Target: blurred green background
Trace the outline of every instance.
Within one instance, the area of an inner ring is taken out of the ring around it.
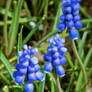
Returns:
[[[15,84],[13,79],[12,74],[15,69],[14,65],[18,62],[17,51],[22,50],[22,45],[25,44],[31,45],[32,47],[43,48],[39,54],[37,54],[38,59],[39,57],[40,64],[43,68],[44,65],[43,56],[45,52],[44,47],[48,46],[48,40],[51,36],[55,35],[58,31],[57,26],[60,21],[59,18],[62,13],[61,8],[62,10],[61,1],[62,0],[0,0],[0,92],[25,92],[23,86],[25,84],[21,85],[17,85]],[[67,36],[69,35],[68,31],[62,32],[60,32],[61,37],[65,38],[66,42],[65,45],[68,49],[68,53],[66,54],[67,62],[64,66],[64,67],[66,71],[66,75],[64,78],[60,78],[60,82],[62,90],[62,92],[84,92],[85,85],[87,85],[89,91],[91,88],[91,91],[87,92],[92,92],[92,45],[92,0],[82,0],[81,4],[80,11],[81,20],[83,24],[83,28],[79,30],[79,39],[76,40],[76,45],[78,52],[79,55],[85,68],[87,75],[88,83],[84,85],[84,78],[77,60],[72,50],[72,46],[71,39]],[[35,88],[34,92],[58,92],[56,87],[57,85],[55,79],[55,77],[53,73],[47,73],[45,77],[45,81],[41,82],[42,83],[36,82],[34,82],[35,86]]]

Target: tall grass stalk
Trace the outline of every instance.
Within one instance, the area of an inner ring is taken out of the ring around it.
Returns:
[[[5,53],[7,56],[8,50],[8,39],[7,26],[8,17],[8,13],[11,3],[12,0],[7,0],[5,13],[4,17],[4,21],[3,34],[4,41],[5,49]]]
[[[75,55],[78,60],[79,65],[80,65],[82,72],[84,76],[85,85],[86,84],[88,83],[86,72],[81,60],[78,54],[74,40],[72,40],[73,50],[73,51]],[[86,85],[85,90],[85,92],[87,92],[87,85]]]

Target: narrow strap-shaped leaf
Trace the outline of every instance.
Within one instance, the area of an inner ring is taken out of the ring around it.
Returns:
[[[20,33],[18,35],[18,47],[17,51],[23,50],[22,49],[22,35],[23,27],[22,25]]]
[[[13,47],[15,43],[16,38],[18,29],[19,21],[21,8],[24,0],[18,0],[18,5],[13,18],[12,20],[12,24],[11,24],[9,38],[10,38],[9,41],[9,54],[11,54]]]
[[[45,82],[46,77],[46,73],[44,73],[45,80],[44,78],[43,82],[40,84],[39,91],[37,92],[44,92]]]
[[[55,92],[55,88],[54,83],[51,79],[50,83],[51,81],[51,92]]]
[[[84,46],[85,41],[87,37],[88,32],[84,32],[83,37],[80,43],[81,43],[79,47],[78,54],[79,52],[79,56],[80,55]]]
[[[25,39],[24,38],[23,44],[25,44],[30,40],[32,36],[36,31],[41,23],[42,23],[42,20],[40,20],[37,24],[35,28],[34,27],[30,33],[29,33]]]
[[[85,59],[84,64],[85,69],[86,68],[89,62],[89,60],[92,55],[92,49],[91,47]],[[80,74],[78,78],[78,80],[76,86],[75,91],[78,91],[82,83],[83,76],[81,71]]]
[[[10,85],[10,81],[5,77],[7,76],[4,76],[0,71],[0,78],[8,85]]]
[[[11,65],[10,65],[8,61],[2,52],[0,52],[0,59],[5,66],[9,73],[12,78],[13,78],[12,74],[13,74]]]
[[[49,77],[52,78],[53,83],[56,85],[56,81],[54,76],[53,73],[48,72]]]

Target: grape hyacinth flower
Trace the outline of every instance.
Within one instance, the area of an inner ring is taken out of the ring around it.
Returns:
[[[47,50],[47,54],[44,55],[44,61],[48,61],[47,62],[44,67],[45,72],[51,72],[55,66],[56,72],[60,77],[62,77],[66,74],[65,73],[64,69],[62,65],[64,65],[66,63],[66,59],[65,56],[64,56],[67,51],[67,48],[64,47],[64,44],[65,40],[61,38],[60,38],[59,34],[56,34],[55,37],[51,37],[48,42],[50,45],[51,46],[48,46]]]
[[[82,0],[62,0],[62,4],[63,8],[62,9],[63,14],[64,15],[60,16],[60,19],[62,22],[58,24],[58,29],[61,31],[63,31],[67,28],[65,27],[69,28],[69,34],[70,38],[74,40],[78,38],[78,34],[77,29],[81,29],[82,27],[82,23],[80,21],[79,11],[80,5],[80,1]]]
[[[15,80],[15,82],[18,84],[22,84],[24,82],[26,75],[28,80],[29,81],[25,84],[25,88],[26,92],[33,92],[34,88],[34,86],[32,82],[38,80],[39,81],[43,81],[44,79],[44,75],[41,71],[40,73],[40,67],[38,63],[38,58],[34,56],[31,56],[37,54],[38,53],[38,49],[36,48],[35,48],[31,50],[31,47],[26,45],[23,46],[23,51],[20,51],[18,52],[19,62],[20,63],[16,64],[16,70],[13,74],[13,76]]]

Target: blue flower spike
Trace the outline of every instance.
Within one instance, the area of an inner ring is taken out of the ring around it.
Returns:
[[[56,68],[56,73],[61,77],[63,77],[65,74],[65,72],[62,65],[64,65],[66,62],[66,58],[64,56],[67,51],[67,48],[64,47],[65,40],[61,38],[60,38],[59,34],[57,34],[53,37],[51,37],[51,39],[48,40],[51,40],[52,39],[54,42],[55,43],[57,43],[53,45],[53,43],[49,43],[51,45],[47,47],[47,54],[44,55],[44,61],[48,61],[47,62],[44,67],[44,71],[47,72],[51,72],[55,66]],[[49,42],[51,41],[49,41],[47,41]]]
[[[39,80],[37,81],[43,81],[44,79],[44,75],[41,71],[40,73],[40,65],[38,63],[38,58],[34,56],[31,56],[37,54],[38,53],[38,49],[36,48],[35,48],[31,50],[31,46],[27,46],[26,44],[24,45],[23,46],[23,51],[20,51],[18,52],[19,62],[20,63],[16,64],[16,70],[13,74],[14,80],[15,78],[15,83],[20,84],[22,84],[24,81],[26,76],[27,78],[29,82],[28,81],[25,85],[25,88],[26,92],[33,92],[34,88],[34,86],[32,82],[35,81]]]
[[[64,31],[66,27],[69,29],[69,33],[70,35],[69,35],[71,39],[75,40],[76,39],[78,38],[78,32],[77,31],[79,29],[81,29],[83,26],[80,20],[79,9],[80,8],[80,2],[81,2],[81,0],[62,0],[62,6],[63,6],[62,11],[64,13],[60,16],[60,20],[63,21],[58,24],[58,29],[59,29],[59,31]],[[75,32],[74,32],[74,34],[73,34],[73,31],[75,31],[76,30],[76,35]],[[71,31],[72,29],[76,29],[72,31],[72,34]]]

